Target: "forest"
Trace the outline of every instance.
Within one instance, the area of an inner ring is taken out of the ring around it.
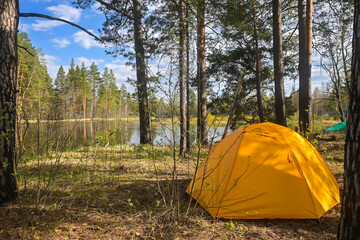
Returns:
[[[223,0],[74,0],[70,5],[76,9],[95,10],[104,17],[100,28],[96,33],[67,18],[20,11],[22,0],[3,0],[0,7],[0,239],[337,239],[360,239],[360,89],[359,0]],[[115,59],[125,59],[125,65],[132,68],[134,75],[123,75],[121,82],[114,68],[77,60],[75,55],[65,60],[69,65],[59,66],[55,78],[51,76],[43,46],[35,44],[25,30],[19,29],[19,21],[26,18],[46,19],[66,24],[88,35],[103,47],[104,51]],[[304,181],[308,192],[302,194],[302,185],[279,194],[270,184],[277,179],[280,184]],[[297,195],[302,200],[292,216],[292,209],[284,210]],[[272,170],[253,179],[251,174],[273,165]],[[306,196],[311,196],[310,203],[318,214],[312,216],[306,204]],[[280,209],[271,201],[272,191],[276,191]],[[282,170],[284,162],[291,165],[291,170]],[[297,214],[303,203],[306,214]],[[230,211],[237,204],[242,208]],[[321,71],[322,81],[316,71]],[[264,204],[254,205],[262,200]]]

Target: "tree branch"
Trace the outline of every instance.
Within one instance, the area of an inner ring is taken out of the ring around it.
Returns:
[[[17,45],[19,48],[24,49],[27,53],[33,57],[35,57],[35,55],[30,52],[27,48],[20,45]]]
[[[114,11],[120,14],[125,16],[131,20],[135,21],[134,17],[131,16],[123,11],[120,10],[114,7],[110,4],[102,0],[93,0],[103,5],[109,9]]]
[[[22,17],[35,17],[44,18],[52,20],[59,21],[69,24],[85,32],[96,39],[97,40],[101,42],[103,41],[97,36],[91,32],[80,26],[76,24],[71,22],[64,19],[53,17],[48,15],[33,13],[20,13],[19,16]]]

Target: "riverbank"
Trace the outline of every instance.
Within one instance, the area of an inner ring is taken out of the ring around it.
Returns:
[[[39,123],[37,122],[44,123],[64,123],[71,122],[86,122],[113,121],[121,121],[126,122],[135,121],[139,121],[139,118],[135,116],[130,116],[132,117],[112,118],[86,118],[62,119],[46,120],[48,119],[41,120],[39,121],[35,119],[27,120],[22,120],[19,122],[24,123]],[[226,116],[222,116],[216,117],[212,115],[208,117],[208,125],[219,124],[222,126],[225,126],[227,122],[228,117]],[[166,123],[171,124],[172,120],[173,121],[177,124],[180,120],[177,118],[172,119],[170,118],[152,118],[151,121],[154,124],[162,123]],[[190,121],[191,124],[196,124],[197,122],[197,118],[191,118]]]
[[[185,215],[190,198],[184,191],[192,178],[197,157],[196,150],[185,159],[174,158],[172,148],[168,146],[139,146],[122,145],[111,147],[81,147],[75,151],[55,152],[34,157],[18,164],[19,200],[0,207],[0,239],[335,239],[340,213],[340,206],[337,206],[320,218],[320,222],[316,220],[213,220],[210,215],[199,206],[191,205],[189,214]],[[324,135],[318,139],[316,146],[329,165],[342,189],[344,135]],[[207,152],[204,148],[199,158],[204,158]],[[179,195],[173,193],[175,188],[179,190]],[[176,175],[172,174],[176,163]]]

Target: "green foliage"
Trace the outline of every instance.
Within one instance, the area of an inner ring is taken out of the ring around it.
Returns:
[[[55,101],[52,81],[47,71],[44,55],[41,49],[37,49],[32,45],[31,41],[26,33],[22,32],[18,34],[18,44],[28,50],[28,52],[21,48],[18,48],[18,55],[19,59],[18,61],[19,67],[18,89],[19,89],[18,96],[18,110],[20,118],[33,119],[40,119],[46,118],[50,115],[55,113],[51,111]]]

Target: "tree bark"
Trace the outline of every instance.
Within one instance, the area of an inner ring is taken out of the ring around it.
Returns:
[[[183,0],[179,0],[179,16],[180,14],[179,23],[179,58],[179,71],[180,93],[180,155],[183,156],[186,150],[186,111],[185,106],[186,102],[185,89],[185,69],[184,62],[185,38],[185,28],[184,23],[185,19],[184,14],[184,2]]]
[[[19,11],[18,0],[2,0],[0,6],[0,90],[1,94],[0,103],[0,204],[11,200],[17,197],[17,186],[15,176],[16,171],[15,166],[15,134],[16,112],[16,97],[17,75],[17,62],[18,58],[17,47],[17,34]]]
[[[189,22],[189,8],[186,4],[186,23],[185,27],[186,41],[186,99],[187,97],[186,102],[187,102],[186,107],[186,151],[189,152],[191,147],[190,136],[190,43]]]
[[[283,66],[282,47],[282,31],[281,26],[282,28],[281,13],[281,0],[273,0],[273,43],[274,65],[274,74],[275,90],[276,120],[277,124],[284,125],[282,126],[287,126],[286,117],[285,97],[284,88]]]
[[[254,32],[255,50],[256,70],[255,75],[256,79],[256,93],[257,97],[258,113],[260,121],[260,122],[264,122],[265,121],[263,113],[263,109],[261,92],[261,88],[260,71],[260,61],[258,37],[257,26],[257,18],[256,13],[255,0],[253,0],[253,22]]]
[[[140,144],[145,144],[150,143],[151,139],[150,126],[150,116],[148,104],[148,97],[147,84],[148,80],[146,74],[145,53],[143,43],[143,31],[141,9],[141,0],[133,0],[133,6],[134,28],[135,51],[136,57],[136,68],[137,84],[138,100],[139,108],[140,130]]]
[[[208,141],[207,137],[207,94],[206,90],[207,86],[205,71],[206,66],[205,53],[205,0],[199,0],[197,3],[197,67],[198,89],[198,132],[199,140],[201,144],[206,145]]]
[[[306,3],[306,16],[304,9],[304,0],[299,0],[298,3],[299,30],[299,121],[300,129],[301,133],[306,134],[311,128],[311,72],[312,36],[312,0],[308,0]]]
[[[338,233],[338,239],[359,239],[360,233],[360,136],[360,73],[360,13],[359,15],[360,4],[360,0],[355,0],[355,12],[353,32],[353,51],[351,72],[350,97],[347,130],[345,153],[344,172],[344,186],[340,221]]]

